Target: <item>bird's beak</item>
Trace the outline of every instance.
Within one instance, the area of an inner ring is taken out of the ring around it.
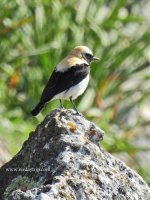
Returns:
[[[93,57],[93,60],[101,60],[97,57]]]

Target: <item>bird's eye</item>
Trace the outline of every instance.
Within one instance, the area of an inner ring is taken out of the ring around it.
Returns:
[[[93,57],[94,56],[88,53],[85,53],[85,57],[89,60],[92,60]]]
[[[93,56],[93,55],[88,53],[84,53],[83,52],[82,57],[87,60],[92,60]]]

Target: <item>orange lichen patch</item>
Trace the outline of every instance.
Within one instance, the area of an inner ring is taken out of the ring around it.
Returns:
[[[97,131],[95,130],[97,129],[91,129],[89,135],[95,135]]]
[[[129,180],[127,176],[128,175],[124,175],[116,174],[116,178],[121,182],[125,184],[127,187],[129,183]]]
[[[85,179],[91,179],[91,173],[87,172],[83,175],[84,180]]]
[[[64,171],[64,175],[67,176],[71,176],[70,172],[68,171]]]
[[[11,77],[8,83],[8,87],[11,89],[13,88],[17,88],[16,87],[20,80],[19,72],[17,70]]]
[[[69,121],[68,120],[67,125],[68,127],[69,125],[70,131],[74,133],[77,129],[77,127],[73,122]]]
[[[94,193],[93,188],[89,188],[89,192],[90,194]]]
[[[86,142],[89,142],[88,138],[85,136],[83,136],[83,140]]]

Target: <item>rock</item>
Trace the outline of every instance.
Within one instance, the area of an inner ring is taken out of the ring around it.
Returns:
[[[9,200],[113,200],[150,200],[150,190],[148,186],[138,174],[128,167],[122,162],[103,150],[99,145],[99,141],[102,140],[104,133],[101,129],[97,127],[91,122],[87,120],[81,115],[76,115],[73,110],[62,110],[58,109],[51,112],[37,128],[35,132],[31,133],[28,140],[24,143],[22,148],[18,154],[10,161],[3,166],[0,170],[0,199]]]

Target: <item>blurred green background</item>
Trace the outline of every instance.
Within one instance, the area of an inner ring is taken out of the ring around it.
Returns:
[[[142,175],[145,181],[150,184],[150,2],[145,0],[138,1],[134,0],[64,0],[66,1],[58,0],[53,1],[47,0],[1,0],[0,5],[0,113],[0,136],[1,158],[6,154],[6,160],[18,152],[24,142],[28,137],[30,132],[33,131],[39,122],[38,118],[31,117],[30,113],[32,109],[38,101],[43,88],[57,63],[73,48],[78,45],[85,45],[92,49],[95,55],[101,58],[100,62],[96,62],[92,64],[91,73],[91,79],[87,90],[76,102],[78,108],[86,117],[94,122],[106,132],[104,140],[101,144],[106,150],[123,160],[140,174]],[[59,106],[59,102],[55,100],[48,105],[42,112],[44,116]],[[70,102],[64,102],[67,108],[71,107]]]

